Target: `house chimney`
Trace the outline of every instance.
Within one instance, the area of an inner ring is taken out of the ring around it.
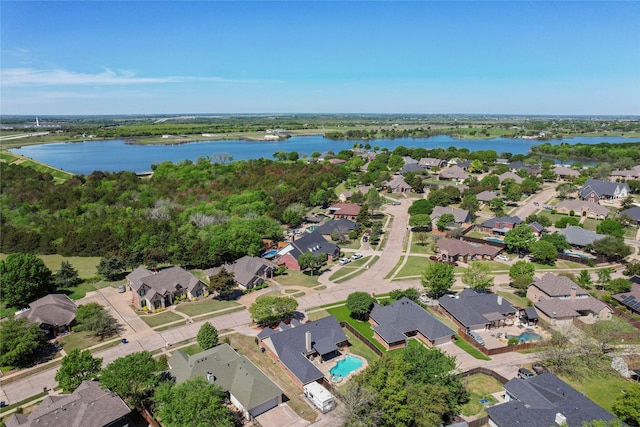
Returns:
[[[575,300],[576,298],[577,291],[577,287],[574,285],[575,286],[571,286],[570,297],[571,300]]]
[[[311,332],[309,331],[308,330],[305,334],[305,348],[307,353],[310,353],[312,350]]]
[[[503,299],[504,298],[500,295],[498,295],[497,300],[498,305],[502,305]]]
[[[210,383],[214,382],[215,378],[213,374],[211,372],[207,372],[207,381]]]
[[[555,419],[555,423],[560,426],[567,425],[567,418],[561,413],[556,413]]]

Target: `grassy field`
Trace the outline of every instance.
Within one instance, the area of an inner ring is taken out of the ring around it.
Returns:
[[[477,349],[472,345],[466,341],[456,334],[454,344],[475,358],[481,360],[491,360],[490,358]]]
[[[364,358],[368,361],[369,365],[379,358],[379,356],[358,338],[352,335],[350,331],[343,329],[344,333],[348,337],[350,345],[349,346],[349,351],[354,354]]]
[[[497,294],[502,296],[506,299],[512,304],[516,306],[524,308],[524,307],[528,307],[530,303],[528,299],[524,297],[521,297],[510,292],[504,291],[497,291]]]
[[[287,270],[284,274],[274,277],[273,280],[284,286],[294,286],[313,287],[319,285],[318,278],[319,272],[315,272],[313,276],[306,272],[300,272],[291,270]]]
[[[504,390],[501,383],[495,379],[487,375],[481,374],[475,374],[463,379],[466,388],[469,392],[470,401],[461,407],[461,414],[464,416],[476,416],[480,417],[485,415],[484,410],[485,405],[490,404],[497,403],[497,401],[491,394]],[[486,398],[488,402],[484,404],[479,401]]]
[[[385,277],[385,279],[387,279],[391,278],[394,274],[400,267],[403,262],[405,257],[403,256],[402,255],[394,267]]]
[[[181,312],[191,317],[229,308],[236,307],[240,307],[240,304],[234,301],[222,301],[211,299],[205,299],[205,300],[183,303],[177,306],[176,310]]]
[[[146,324],[152,328],[154,328],[176,321],[181,320],[183,316],[167,311],[156,314],[148,315],[141,315],[140,317]]]
[[[84,349],[101,343],[103,341],[98,337],[88,331],[81,331],[77,332],[74,332],[57,339],[57,340],[65,351],[68,353],[75,349]]]
[[[97,273],[96,269],[101,257],[64,257],[60,255],[54,254],[52,255],[38,255],[38,257],[42,259],[46,266],[53,272],[59,270],[62,261],[67,261],[78,271],[79,277],[84,279],[94,277]],[[0,260],[4,260],[8,254],[0,254]]]
[[[387,352],[383,345],[373,338],[374,332],[369,323],[365,321],[361,321],[351,318],[350,313],[346,306],[337,307],[328,309],[327,310],[328,313],[335,316],[339,321],[344,321],[348,323],[353,327],[383,352]]]
[[[613,403],[618,396],[622,394],[621,390],[627,389],[633,383],[629,380],[623,378],[616,372],[612,371],[607,373],[601,373],[593,372],[578,379],[572,378],[560,377],[565,381],[579,391],[585,393],[587,397],[611,413]]]
[[[352,262],[343,266],[330,276],[329,279],[330,281],[334,281],[346,275],[353,273],[359,269],[372,257],[367,256]],[[352,277],[354,276],[349,276]]]
[[[399,279],[403,277],[416,276],[421,276],[424,271],[426,267],[431,261],[426,257],[408,256],[406,264],[399,271],[396,276],[396,279]]]

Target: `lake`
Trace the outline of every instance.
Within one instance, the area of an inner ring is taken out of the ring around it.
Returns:
[[[129,170],[137,173],[151,171],[151,165],[166,161],[177,162],[188,159],[194,161],[200,157],[206,157],[218,153],[228,153],[236,160],[264,158],[272,159],[275,152],[282,151],[303,153],[309,155],[315,151],[323,152],[331,150],[335,152],[353,147],[354,142],[367,143],[359,140],[331,140],[315,134],[315,136],[296,136],[280,142],[235,140],[227,141],[206,141],[175,145],[144,145],[128,144],[123,140],[114,140],[52,143],[12,149],[10,151],[70,172],[80,174],[88,174],[96,170],[111,171]],[[454,146],[460,148],[467,148],[472,151],[492,149],[498,153],[507,152],[514,154],[527,154],[532,146],[546,141],[502,138],[479,140],[457,139],[444,135],[434,137],[420,138],[380,139],[368,141],[371,146],[377,145],[392,150],[398,146],[432,148]],[[640,142],[640,138],[608,137],[578,137],[567,139],[549,141],[554,145],[562,143],[578,143],[595,144],[599,143]]]

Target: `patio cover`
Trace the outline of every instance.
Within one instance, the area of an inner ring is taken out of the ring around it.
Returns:
[[[323,337],[314,344],[314,349],[322,356],[338,350],[337,345],[331,339]]]
[[[504,320],[507,318],[505,316],[497,312],[493,312],[491,313],[487,313],[482,316],[490,322]]]
[[[538,319],[539,317],[534,307],[526,307],[524,310],[526,315],[528,319]]]

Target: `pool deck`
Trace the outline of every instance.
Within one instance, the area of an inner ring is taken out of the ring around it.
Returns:
[[[349,380],[352,376],[357,374],[363,371],[368,365],[367,360],[359,356],[349,353],[348,349],[345,348],[340,351],[341,354],[330,360],[320,363],[321,358],[316,357],[313,361],[314,365],[323,373],[324,377],[330,380],[332,385],[339,385]],[[344,359],[348,354],[359,359],[363,362],[361,367],[353,371],[348,375],[340,381],[336,382],[332,381],[330,371],[336,364],[338,362]]]
[[[533,330],[533,333],[541,336],[543,340],[550,338],[549,333],[539,326],[528,326],[517,323],[515,325],[489,329],[489,330],[474,331],[482,337],[485,343],[485,347],[488,349],[499,348],[504,347],[508,345],[508,341],[505,337],[505,335],[510,335],[517,336],[529,329]],[[499,334],[499,337],[495,336]]]

